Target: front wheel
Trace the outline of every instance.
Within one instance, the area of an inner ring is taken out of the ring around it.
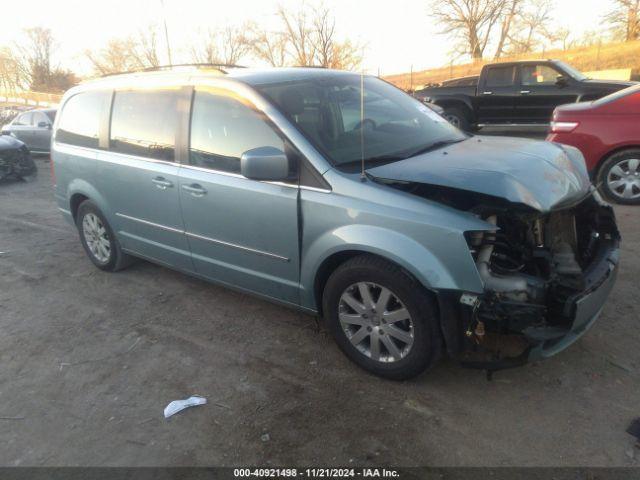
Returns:
[[[608,199],[621,204],[636,205],[640,204],[640,150],[633,149],[616,153],[604,162],[599,171],[598,178],[598,182],[601,191]]]
[[[459,108],[446,108],[442,116],[450,123],[454,126],[462,130],[467,132],[471,130],[471,123],[466,113],[463,109]]]
[[[323,308],[328,327],[342,351],[353,361],[366,370],[382,377],[397,380],[409,379],[421,373],[439,359],[442,343],[435,307],[428,293],[407,273],[396,265],[378,257],[362,255],[345,262],[329,278],[323,296]]]

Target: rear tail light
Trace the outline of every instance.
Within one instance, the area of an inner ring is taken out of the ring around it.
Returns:
[[[565,133],[572,132],[580,124],[577,122],[561,122],[553,121],[550,125],[552,133]]]

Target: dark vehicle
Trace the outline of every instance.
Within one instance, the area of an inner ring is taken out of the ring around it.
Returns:
[[[24,142],[32,152],[41,153],[48,153],[50,149],[52,126],[55,119],[56,109],[43,109],[41,110],[32,110],[19,114],[8,124],[2,127],[2,134],[10,135]]]
[[[592,102],[564,105],[555,110],[548,140],[576,147],[583,153],[591,177],[599,187],[601,192],[609,199],[622,204],[640,204],[640,84]]]
[[[486,125],[519,126],[545,125],[549,123],[554,108],[562,104],[595,100],[635,84],[634,82],[599,81],[590,79],[564,62],[556,60],[545,60],[490,64],[484,66],[479,77],[467,77],[444,83],[439,87],[426,88],[415,93],[417,99],[439,105],[445,109],[445,117],[454,125],[465,130]]]
[[[27,148],[24,143],[11,136],[1,135],[0,138],[0,180],[7,178],[28,178],[36,174],[37,170],[36,166]]]

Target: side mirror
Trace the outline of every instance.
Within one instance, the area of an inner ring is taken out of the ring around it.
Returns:
[[[39,121],[37,125],[38,128],[46,128],[51,129],[51,124],[45,121]]]
[[[556,78],[556,85],[560,87],[563,87],[567,85],[568,83],[568,81],[566,77],[562,75],[558,75]]]
[[[260,147],[243,152],[241,159],[241,174],[247,178],[255,180],[276,181],[285,180],[289,175],[289,162],[286,154],[282,151],[274,147]]]

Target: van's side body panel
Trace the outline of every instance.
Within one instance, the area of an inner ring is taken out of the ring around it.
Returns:
[[[238,175],[233,175],[185,166],[180,169],[179,182],[184,222],[196,272],[204,277],[225,282],[247,290],[295,304],[299,303],[299,281],[298,217],[297,212],[298,186],[275,184],[250,180]],[[192,185],[199,185],[207,193],[200,195],[184,189]]]

